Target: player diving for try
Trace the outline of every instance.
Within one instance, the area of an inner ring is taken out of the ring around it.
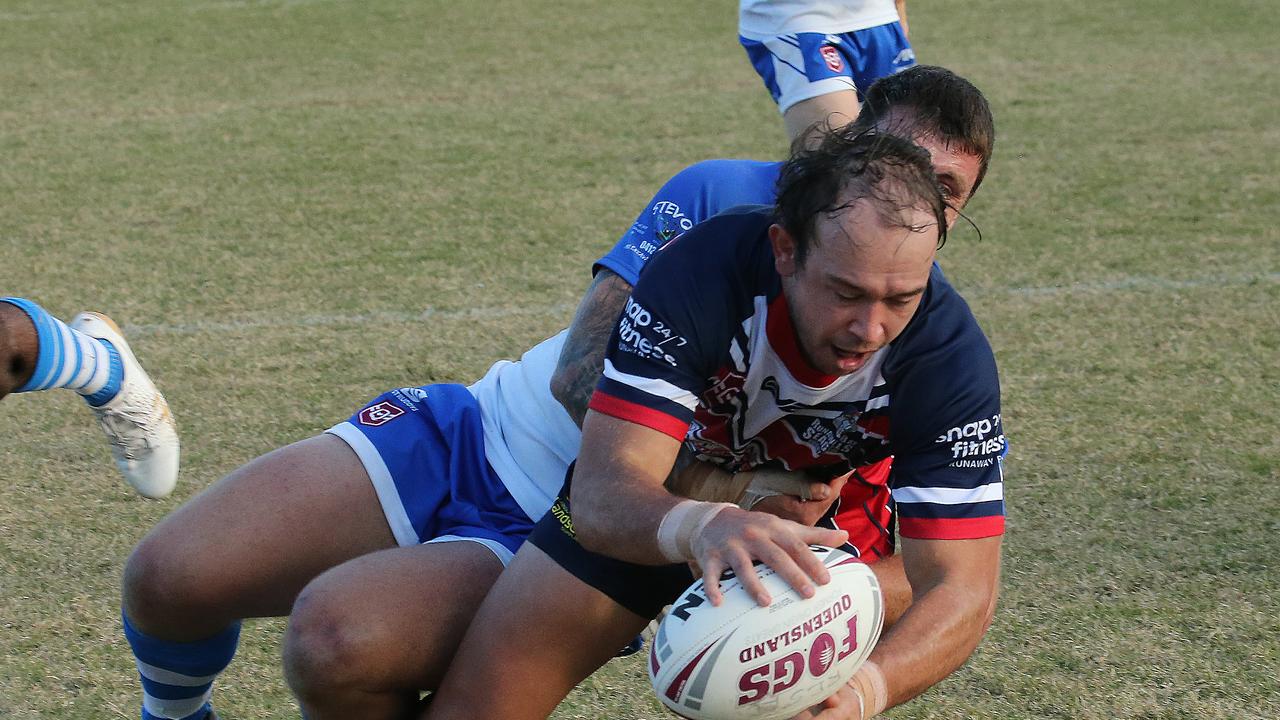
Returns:
[[[895,136],[848,126],[825,134],[814,149],[796,152],[781,169],[776,207],[741,208],[714,216],[655,254],[634,289],[609,341],[603,375],[590,402],[576,465],[559,497],[489,593],[423,719],[446,720],[486,717],[526,720],[546,718],[573,687],[609,659],[615,649],[690,582],[686,562],[699,566],[710,601],[718,604],[720,572],[731,569],[762,606],[770,603],[752,563],[764,561],[806,598],[829,576],[807,544],[839,545],[847,535],[719,503],[676,498],[662,486],[682,446],[729,471],[768,463],[840,473],[892,454],[895,458],[890,481],[899,509],[903,562],[915,599],[851,681],[806,717],[862,720],[918,695],[964,662],[984,635],[995,607],[1004,519],[999,385],[993,353],[967,306],[933,262],[946,237],[946,209],[926,151]],[[957,428],[982,424],[982,436],[953,443]]]
[[[585,397],[575,407],[574,388],[582,381],[579,360],[599,369],[606,339],[596,334],[601,320],[610,328],[644,259],[631,250],[649,211],[610,254],[628,258],[619,262],[604,260],[571,330],[539,344],[516,363],[501,362],[471,388],[446,385],[401,389],[380,397],[328,433],[270,453],[234,472],[166,519],[141,542],[125,568],[125,627],[143,678],[145,717],[200,718],[208,714],[212,681],[234,656],[240,618],[292,614],[285,645],[287,678],[309,717],[400,717],[416,699],[418,689],[435,688],[477,606],[512,553],[550,505],[577,450]],[[951,187],[959,208],[978,185],[990,154],[992,134],[989,110],[976,88],[945,70],[914,77],[898,76],[868,103],[878,118],[929,147],[942,183]],[[744,202],[771,201],[780,163],[725,161],[691,167],[665,186],[652,206],[674,201],[698,221],[721,209]],[[883,529],[873,527],[862,549],[881,543]],[[577,409],[567,413],[556,398]]]

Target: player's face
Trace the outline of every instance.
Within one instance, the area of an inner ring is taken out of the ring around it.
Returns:
[[[863,200],[833,218],[821,214],[815,223],[814,236],[803,264],[796,261],[793,237],[778,224],[769,228],[777,269],[780,274],[800,348],[807,361],[815,370],[828,375],[844,375],[860,370],[874,352],[884,347],[901,333],[920,303],[930,273],[938,237],[933,217],[921,210],[906,210],[904,220],[924,231],[884,225],[869,201]]]
[[[954,224],[960,212],[971,196],[981,165],[981,160],[978,156],[949,147],[941,140],[925,135],[912,138],[914,142],[930,153],[936,178],[943,190],[944,199],[948,206],[946,213],[948,229]]]

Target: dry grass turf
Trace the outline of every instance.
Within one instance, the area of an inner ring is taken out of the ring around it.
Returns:
[[[0,293],[31,297],[65,318],[85,307],[106,311],[125,325],[141,358],[166,391],[182,426],[185,460],[181,488],[165,502],[140,501],[119,480],[85,406],[66,391],[7,398],[0,412],[0,718],[136,718],[135,672],[119,631],[118,576],[130,546],[167,511],[255,454],[320,431],[389,386],[470,379],[565,325],[598,257],[668,175],[708,157],[779,158],[784,148],[780,121],[736,42],[733,3],[506,0],[488,5],[390,0],[194,0],[184,3],[5,0],[0,6]],[[940,257],[989,332],[1001,364],[1012,453],[1007,480],[1009,518],[1002,603],[993,629],[970,664],[890,719],[1234,720],[1280,718],[1280,233],[1277,12],[1268,0],[1002,3],[941,0],[911,5],[913,39],[922,60],[954,67],[989,93],[1001,134],[990,176],[968,213],[983,231],[959,230]],[[224,719],[298,717],[279,672],[280,621],[248,623],[239,656],[216,693]],[[571,696],[556,718],[658,718],[640,658],[612,663]]]

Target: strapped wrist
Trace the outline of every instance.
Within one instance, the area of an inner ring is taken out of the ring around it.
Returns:
[[[724,509],[736,506],[730,503],[718,503],[689,500],[683,500],[671,508],[664,516],[658,527],[656,539],[659,551],[665,559],[673,563],[686,562],[694,559],[692,548],[693,543],[710,521]]]
[[[788,471],[769,468],[739,473],[734,477],[749,476],[749,481],[738,500],[739,507],[749,510],[765,498],[780,495],[794,496],[803,500],[811,500],[810,485],[814,480],[802,471]]]
[[[874,717],[884,711],[888,704],[888,693],[885,677],[879,665],[868,659],[859,669],[849,681],[848,684],[859,698],[862,720],[867,720]]]

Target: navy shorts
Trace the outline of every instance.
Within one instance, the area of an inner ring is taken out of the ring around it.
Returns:
[[[573,466],[570,466],[565,484],[552,507],[537,524],[528,540],[574,576],[603,593],[634,614],[647,619],[655,618],[665,606],[672,603],[695,580],[687,564],[650,566],[631,563],[589,551],[578,544],[571,520],[569,496]]]
[[[856,90],[860,99],[875,80],[916,65],[915,54],[898,22],[888,24],[842,34],[802,33],[759,39],[739,38],[748,56],[780,110],[784,112],[797,102],[844,90]]]
[[[485,545],[506,565],[533,528],[533,523],[505,487],[485,458],[481,412],[472,394],[462,385],[441,384],[414,388],[401,388],[382,394],[348,419],[326,431],[344,440],[358,455],[372,482],[392,532],[399,546],[454,540],[471,541]]]

